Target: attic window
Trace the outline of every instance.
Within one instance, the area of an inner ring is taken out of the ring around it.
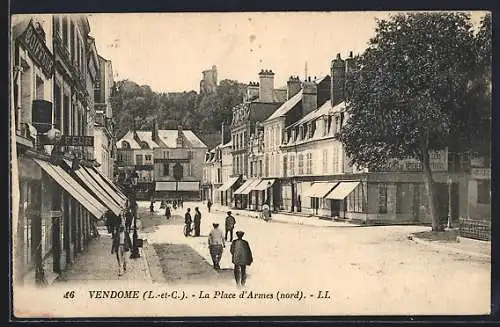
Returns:
[[[129,143],[126,141],[122,141],[122,148],[125,149],[129,149],[131,148]]]
[[[140,143],[141,149],[148,149],[150,148],[147,142],[143,141]]]

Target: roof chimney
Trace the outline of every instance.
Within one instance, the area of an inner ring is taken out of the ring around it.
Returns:
[[[177,147],[183,147],[184,142],[183,141],[183,131],[182,126],[180,123],[178,126],[178,133],[176,141]]]
[[[153,122],[152,139],[155,142],[157,142],[158,138],[158,124],[156,118]]]
[[[273,102],[274,84],[274,76],[275,74],[271,71],[273,70],[262,70],[259,74],[260,83],[259,86],[259,102],[271,103]]]
[[[345,97],[345,84],[346,62],[341,58],[340,53],[338,53],[336,59],[332,60],[331,67],[331,97],[332,107],[343,101]]]
[[[249,82],[248,86],[247,87],[247,100],[251,101],[259,97],[259,83],[257,82]]]
[[[305,115],[314,110],[317,109],[317,85],[313,82],[310,81],[309,77],[308,80],[303,82],[302,85],[302,101],[303,115]]]
[[[301,87],[301,83],[299,77],[295,76],[290,76],[289,80],[287,82],[287,100],[291,98],[300,91]]]

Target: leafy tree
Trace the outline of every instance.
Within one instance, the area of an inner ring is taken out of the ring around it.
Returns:
[[[432,231],[441,230],[433,188],[434,181],[429,161],[430,152],[447,148],[462,149],[471,146],[480,126],[478,116],[477,89],[470,87],[477,76],[475,69],[479,63],[478,48],[469,15],[462,13],[413,13],[395,15],[386,20],[377,21],[376,36],[370,40],[368,48],[355,62],[355,68],[348,77],[349,99],[347,113],[349,117],[340,137],[353,164],[373,169],[379,169],[385,166],[390,159],[417,158],[422,164],[432,220]]]

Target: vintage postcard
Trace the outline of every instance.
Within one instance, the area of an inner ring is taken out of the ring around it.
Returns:
[[[16,318],[275,316],[428,315],[490,314],[491,302],[491,12],[436,11],[408,12],[361,11],[357,12],[288,12],[27,14],[11,16],[10,45],[10,132],[13,313]]]

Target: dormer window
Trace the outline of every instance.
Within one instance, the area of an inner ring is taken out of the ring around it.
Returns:
[[[121,143],[123,149],[130,149],[131,147],[129,143],[130,142],[124,141],[122,141],[122,145]]]
[[[147,142],[143,141],[140,143],[141,149],[150,149],[149,144]]]

